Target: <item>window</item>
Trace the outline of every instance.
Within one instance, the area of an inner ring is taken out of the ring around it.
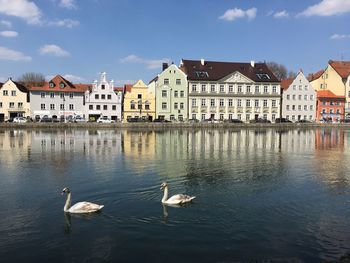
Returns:
[[[89,110],[93,110],[93,105],[89,105]]]
[[[293,90],[296,90],[296,85],[293,85]]]
[[[130,107],[131,109],[135,109],[135,105],[134,101],[131,101],[130,103]]]
[[[276,100],[272,100],[272,107],[275,108],[276,106]]]
[[[105,89],[105,85],[103,83],[101,86],[102,91],[103,90]]]
[[[275,121],[276,117],[276,115],[274,114],[272,114],[272,121]]]
[[[288,110],[290,110],[290,105],[286,105],[286,110],[290,111]]]
[[[60,93],[60,98],[63,99],[64,99],[65,95],[64,97],[64,93]]]
[[[196,114],[192,114],[192,119],[196,120],[194,119],[196,119]]]
[[[246,121],[249,121],[250,119],[250,114],[246,114]]]
[[[307,109],[307,105],[304,105],[304,111],[308,110]]]
[[[201,106],[204,107],[206,106],[206,99],[201,99]]]
[[[99,94],[95,94],[95,99],[99,99]]]
[[[322,114],[326,114],[326,109],[322,109]]]
[[[192,92],[197,92],[197,89],[195,84],[193,84],[192,87]]]
[[[105,100],[105,94],[102,94],[101,97],[102,100]]]
[[[302,110],[302,106],[300,105],[298,105],[298,109],[299,111]]]
[[[64,88],[65,86],[65,84],[64,83],[60,83],[60,88]]]
[[[292,121],[295,121],[295,115],[292,115]]]
[[[178,102],[174,103],[174,109],[178,109],[178,103],[176,103]]]
[[[294,112],[296,108],[295,105],[292,105],[292,109]]]
[[[246,107],[250,107],[251,106],[250,101],[248,98],[246,101]]]
[[[298,95],[298,99],[301,100],[302,100],[302,95]]]
[[[181,79],[176,79],[176,85],[181,85]]]
[[[251,86],[247,85],[249,86],[246,86],[246,91],[247,93],[251,93]]]
[[[14,108],[14,102],[10,102],[9,104],[9,108]]]
[[[224,107],[224,99],[220,99],[219,101],[219,105],[220,107]]]
[[[340,109],[337,109],[336,112],[336,114],[340,114]]]
[[[169,79],[164,79],[164,85],[169,85]]]
[[[299,85],[299,90],[302,90],[302,85]]]
[[[55,104],[50,104],[50,110],[55,110]]]
[[[197,106],[196,99],[192,99],[192,107],[196,107]]]
[[[60,104],[60,110],[64,110],[65,109],[65,105],[64,104]]]
[[[295,99],[296,101],[296,95],[292,95],[294,101]]]
[[[175,116],[173,114],[171,115],[170,116],[170,120],[175,120]]]
[[[164,102],[162,104],[162,109],[165,110],[167,109],[167,104],[168,103]]]
[[[268,107],[268,104],[266,99],[264,99],[263,102],[263,107]]]
[[[231,107],[233,106],[233,99],[229,99],[228,102],[228,106]]]
[[[211,92],[216,92],[216,90],[215,85],[211,85]],[[350,94],[350,92],[348,93]],[[350,95],[348,96],[350,97]]]
[[[242,86],[240,84],[237,88],[237,92],[239,93],[242,93]]]
[[[178,91],[174,91],[174,97],[178,97]]]
[[[242,103],[241,99],[238,99],[237,102],[237,107],[242,107]]]
[[[307,95],[304,95],[304,100],[307,100]]]
[[[12,91],[11,92],[11,96],[16,96],[16,91],[14,90]]]
[[[215,99],[211,99],[210,102],[211,100],[210,105],[211,107],[215,107]]]
[[[112,98],[110,94],[108,95],[107,96],[108,100],[111,100]]]
[[[51,92],[50,94],[50,98],[54,98],[55,97],[55,93]]]
[[[289,120],[289,115],[286,115],[286,119]]]
[[[268,86],[264,86],[264,93],[268,93]]]
[[[255,107],[258,108],[259,106],[259,100],[255,100],[254,103]]]
[[[204,120],[206,116],[205,114],[202,114],[201,117],[202,120]]]
[[[267,114],[263,114],[263,119],[267,120],[265,119],[267,119]]]
[[[229,85],[228,90],[229,88],[229,93],[233,93],[233,85]]]
[[[260,89],[259,86],[255,86],[255,93],[260,93]]]
[[[50,82],[49,86],[51,87],[49,88],[54,88],[55,86],[56,85],[52,82]]]
[[[101,109],[101,105],[96,105],[96,110],[100,110]]]
[[[0,102],[0,108],[2,108],[2,102]]]
[[[69,110],[74,110],[74,104],[69,104]]]
[[[220,114],[219,118],[221,119],[219,120],[223,120],[224,118],[224,114]]]
[[[334,102],[332,101],[330,101],[330,105],[333,106],[334,104]]]
[[[308,85],[305,85],[304,88],[304,90],[308,90]]]
[[[314,110],[313,109],[313,105],[310,105],[310,111]]]
[[[287,100],[290,100],[290,96],[289,93],[286,97]]]
[[[277,88],[278,87],[274,86],[273,85],[272,90],[273,93],[277,93]]]
[[[41,93],[41,98],[45,98],[45,93]]]
[[[324,106],[326,106],[327,105],[326,101],[323,101],[322,104]]]
[[[18,102],[18,108],[21,109],[23,108],[23,103],[22,102]]]
[[[138,94],[137,98],[140,99],[142,99],[142,94]]]
[[[103,110],[108,110],[108,105],[103,105]]]
[[[182,101],[180,104],[180,109],[183,110],[184,108],[184,103]]]
[[[221,93],[225,92],[225,90],[224,85],[220,85],[220,91]]]
[[[115,111],[116,109],[116,105],[112,105],[112,110]]]
[[[331,108],[329,113],[331,114],[334,114],[334,110],[332,109]]]
[[[167,91],[166,90],[162,90],[162,97],[167,97]]]
[[[183,99],[184,95],[184,91],[180,91],[180,97],[182,97]]]
[[[202,85],[201,87],[201,91],[204,92],[206,92],[206,85]]]

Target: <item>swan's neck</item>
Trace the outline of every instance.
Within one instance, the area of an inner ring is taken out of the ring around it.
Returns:
[[[168,198],[168,186],[165,186],[164,189],[164,194],[162,200],[162,202],[165,202]]]
[[[64,212],[67,212],[71,206],[71,193],[69,193],[67,194],[67,198],[64,208]]]

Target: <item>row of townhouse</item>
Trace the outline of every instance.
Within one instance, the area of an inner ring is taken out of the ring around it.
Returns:
[[[338,62],[330,61],[326,70],[317,73],[306,78],[301,70],[295,78],[279,81],[270,70],[265,63],[257,63],[253,61],[247,63],[206,61],[202,60],[182,60],[179,67],[173,64],[163,64],[163,70],[147,86],[141,79],[133,85],[125,85],[121,88],[115,87],[113,81],[108,81],[106,73],[102,73],[99,80],[94,81],[91,85],[85,84],[73,84],[59,75],[42,85],[26,87],[10,79],[5,84],[1,85],[0,94],[0,121],[5,121],[13,117],[22,116],[38,119],[45,115],[54,118],[67,118],[68,116],[81,115],[90,120],[96,120],[100,115],[108,116],[115,120],[129,120],[139,118],[151,121],[157,119],[185,121],[191,119],[240,119],[244,121],[261,118],[273,121],[277,118],[286,118],[294,122],[299,120],[322,121],[327,120],[340,121],[345,117],[350,118],[350,91],[349,84],[350,62]]]

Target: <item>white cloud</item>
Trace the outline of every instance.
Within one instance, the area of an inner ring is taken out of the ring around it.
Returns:
[[[60,0],[59,6],[64,8],[73,9],[77,8],[75,1],[76,0]]]
[[[120,59],[120,62],[123,63],[132,63],[145,64],[147,69],[155,69],[160,68],[162,67],[162,63],[170,63],[170,59],[169,58],[157,59],[145,59],[132,54],[124,58]]]
[[[68,19],[64,19],[62,20],[52,21],[47,23],[47,25],[52,26],[63,27],[72,28],[76,26],[79,26],[80,22],[76,20]]]
[[[87,81],[84,78],[70,74],[66,74],[64,75],[63,76],[63,77],[73,83],[82,83]]]
[[[334,40],[349,39],[350,39],[350,34],[340,34],[342,35],[338,34],[335,34],[331,36],[330,39]]]
[[[248,9],[245,11],[239,8],[229,9],[221,16],[218,18],[220,19],[228,21],[233,21],[239,18],[243,18],[247,16],[248,20],[253,20],[256,16],[257,10],[258,9],[254,7],[249,9]]]
[[[116,80],[114,81],[115,85],[120,86],[122,86],[126,84],[134,84],[138,81],[136,80]]]
[[[1,77],[0,76],[0,81],[1,83],[5,83],[8,79],[9,78]]]
[[[1,25],[6,27],[11,28],[12,27],[12,23],[9,21],[5,20],[1,20],[0,23]]]
[[[17,37],[18,35],[19,34],[15,31],[1,31],[0,34],[1,36],[10,38],[13,37]]]
[[[70,53],[67,51],[58,46],[53,44],[48,44],[50,45],[45,45],[40,48],[39,51],[41,55],[51,55],[59,57],[65,57],[70,56]]]
[[[33,59],[29,56],[24,55],[22,52],[17,51],[4,47],[0,46],[0,60],[4,60],[19,61],[30,61]]]
[[[274,18],[285,18],[289,17],[289,13],[285,10],[282,11],[274,13]]]
[[[339,15],[350,12],[350,1],[348,0],[322,0],[321,2],[315,5],[309,7],[305,10],[297,15],[300,16],[308,16],[306,17],[313,16],[328,16]]]
[[[0,13],[10,16],[13,16],[18,17],[26,21],[27,23],[32,24],[41,24],[41,12],[39,8],[37,7],[35,3],[28,0],[0,0]]]

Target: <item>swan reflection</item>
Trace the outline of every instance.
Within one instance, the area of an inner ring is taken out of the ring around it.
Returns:
[[[66,234],[70,234],[72,230],[72,216],[74,219],[86,220],[91,220],[96,219],[99,215],[100,217],[101,213],[97,213],[81,214],[75,214],[64,212],[64,221],[65,219],[64,231]]]

